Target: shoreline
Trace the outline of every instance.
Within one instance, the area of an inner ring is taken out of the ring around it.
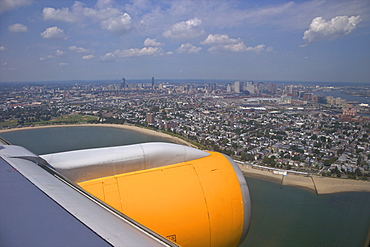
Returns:
[[[126,124],[67,124],[65,125],[48,125],[40,126],[26,127],[18,128],[4,129],[0,129],[0,134],[3,133],[15,131],[27,130],[32,129],[52,128],[65,127],[77,127],[81,126],[94,127],[107,127],[124,129],[133,131],[144,134],[163,138],[164,139],[169,140],[175,143],[192,147],[196,147],[194,145],[180,138],[154,130],[143,128],[145,127],[139,127],[134,125]]]
[[[349,179],[331,178],[315,176],[310,177],[306,176],[290,174],[286,176],[275,174],[269,171],[256,169],[246,165],[242,165],[238,164],[244,176],[254,178],[261,179],[280,184],[283,186],[293,186],[312,191],[318,194],[324,194],[346,192],[370,192],[370,182]],[[133,131],[144,134],[160,137],[175,143],[197,148],[190,143],[182,139],[160,132],[132,125],[124,124],[125,125],[115,124],[69,124],[67,125],[51,125],[28,127],[8,129],[0,130],[0,134],[8,132],[32,129],[52,128],[63,127],[76,127],[81,126],[104,127],[119,128]]]
[[[349,179],[331,178],[327,177],[311,176],[296,175],[290,174],[284,177],[283,175],[275,174],[271,172],[252,168],[245,165],[239,165],[240,168],[244,176],[248,178],[248,177],[266,180],[272,182],[280,184],[284,187],[285,186],[293,186],[312,191],[318,194],[325,194],[347,192],[370,192],[370,182]]]

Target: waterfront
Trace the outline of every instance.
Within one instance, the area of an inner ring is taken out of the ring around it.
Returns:
[[[318,196],[313,192],[290,186],[285,186],[281,188],[280,184],[260,179],[246,177],[250,189],[252,202],[252,220],[250,232],[243,246],[363,246],[370,226],[370,213],[368,209],[370,204],[370,193],[355,192],[330,194]],[[2,133],[0,135],[12,143],[24,146],[34,152],[40,154],[86,148],[129,144],[152,141],[169,141],[165,139],[122,129],[99,127],[77,126],[79,127],[66,127],[24,130]]]
[[[38,155],[56,152],[62,152],[66,151],[93,148],[112,146],[127,145],[146,142],[171,142],[170,140],[156,135],[150,135],[130,130],[117,128],[84,126],[64,127],[58,126],[54,128],[36,128],[24,129],[2,133],[0,135],[14,145],[21,145]]]
[[[339,90],[335,91],[319,91],[315,92],[315,95],[331,96],[332,97],[337,98],[339,97],[346,100],[350,102],[357,102],[365,104],[370,104],[370,97],[358,96],[345,93],[346,92],[342,90]],[[359,91],[349,91],[355,93]]]

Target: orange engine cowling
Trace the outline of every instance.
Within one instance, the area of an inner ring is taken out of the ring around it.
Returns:
[[[142,145],[150,145],[142,148],[144,155],[141,161],[136,157],[128,159],[151,164],[139,164],[145,168],[135,171],[114,173],[101,177],[97,174],[84,181],[76,181],[83,189],[130,217],[154,231],[182,246],[237,246],[243,242],[248,232],[251,214],[249,191],[245,180],[240,170],[233,160],[222,154],[215,152],[206,152],[183,146],[179,155],[173,155],[180,145],[159,143],[141,144]],[[157,151],[162,149],[163,155],[174,156],[169,161],[165,161],[163,166],[159,165],[150,165],[156,163],[154,157],[161,157]],[[85,171],[97,169],[85,164]],[[63,171],[62,164],[55,164]],[[151,155],[152,150],[151,145],[156,155]],[[53,165],[52,159],[48,162]],[[194,150],[194,155],[189,155]],[[100,162],[100,167],[105,165]],[[111,170],[120,170],[116,168]]]

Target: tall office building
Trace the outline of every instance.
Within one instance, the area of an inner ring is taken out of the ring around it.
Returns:
[[[125,89],[126,87],[126,82],[124,77],[123,76],[121,83],[121,89]]]
[[[230,93],[231,91],[231,85],[229,84],[227,84],[227,92]]]
[[[152,77],[152,85],[151,86],[153,90],[154,88],[154,77]]]
[[[288,95],[292,96],[294,91],[294,86],[292,85],[289,85],[285,86],[285,93]]]
[[[247,87],[247,91],[251,94],[254,94],[255,93],[255,89],[254,84],[252,81],[248,81],[247,84],[246,89]]]
[[[242,87],[241,89],[242,83],[239,81],[235,81],[234,84],[234,89],[236,93],[241,93]]]
[[[277,91],[277,88],[276,83],[272,82],[269,82],[269,91],[271,95],[275,95]]]

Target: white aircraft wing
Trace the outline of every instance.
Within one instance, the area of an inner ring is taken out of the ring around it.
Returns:
[[[120,212],[87,193],[78,186],[53,169],[50,165],[41,158],[22,147],[17,146],[0,144],[0,241],[2,246],[177,246],[176,244],[159,235]]]

